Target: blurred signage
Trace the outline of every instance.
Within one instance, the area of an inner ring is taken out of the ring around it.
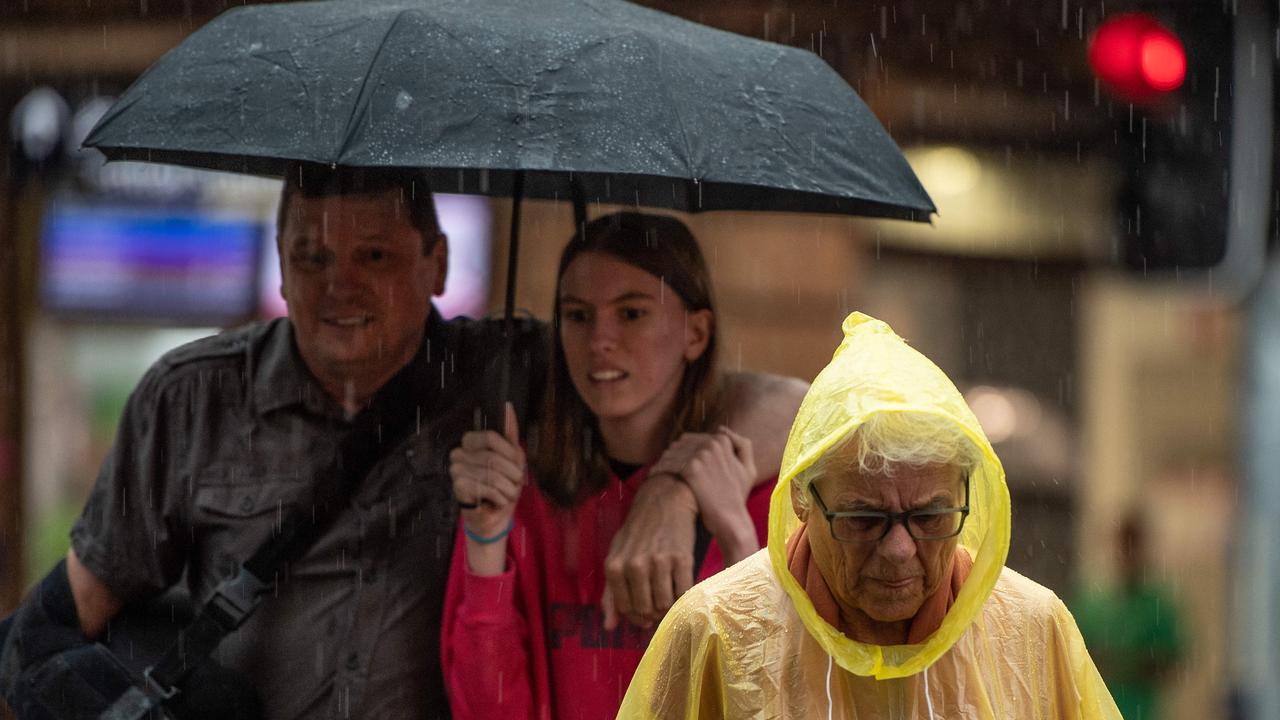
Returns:
[[[73,182],[60,193],[62,199],[47,216],[44,237],[45,267],[41,274],[45,308],[61,315],[96,319],[110,317],[130,322],[223,325],[253,317],[278,317],[288,313],[279,292],[280,276],[274,225],[281,184],[275,179],[142,162],[106,162],[99,150],[79,148],[85,136],[112,103],[111,96],[94,96],[79,104],[71,119],[67,156],[74,169]],[[491,265],[492,209],[488,198],[436,193],[439,222],[449,241],[449,269],[446,292],[434,302],[444,316],[483,316],[487,310]]]
[[[69,318],[180,325],[230,325],[255,315],[259,249],[267,228],[256,218],[219,217],[191,209],[145,209],[136,207],[57,203],[51,206],[44,223],[41,240],[41,303],[49,312]]]

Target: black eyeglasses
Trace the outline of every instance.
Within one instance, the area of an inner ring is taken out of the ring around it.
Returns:
[[[941,508],[925,508],[897,513],[885,511],[849,511],[831,512],[812,483],[809,488],[822,513],[827,519],[833,538],[838,541],[850,543],[877,542],[885,537],[894,525],[901,522],[914,540],[943,540],[960,534],[969,511],[969,480],[965,478],[965,504],[959,507]]]

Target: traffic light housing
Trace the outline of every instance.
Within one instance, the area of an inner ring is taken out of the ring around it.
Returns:
[[[1137,270],[1213,267],[1225,256],[1228,224],[1233,74],[1233,19],[1228,6],[1194,1],[1119,8],[1101,21],[1090,38],[1089,57],[1111,125],[1110,145],[1121,168],[1121,185],[1117,198],[1117,230],[1123,262]]]
[[[1131,12],[1110,17],[1103,21],[1091,36],[1088,48],[1089,64],[1100,81],[1116,97],[1143,106],[1158,104],[1183,84],[1186,74],[1186,53],[1180,39],[1149,13]]]

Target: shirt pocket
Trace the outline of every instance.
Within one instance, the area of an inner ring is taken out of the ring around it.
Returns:
[[[266,477],[259,480],[228,483],[224,477],[213,475],[199,478],[194,492],[192,513],[194,529],[200,539],[199,545],[204,567],[216,575],[224,576],[233,570],[235,565],[245,560],[280,527],[282,522],[308,492],[307,484],[298,480]]]
[[[236,523],[252,519],[262,519],[262,515],[275,514],[275,519],[269,519],[278,526],[287,510],[297,504],[304,489],[304,483],[294,480],[265,479],[257,482],[241,484],[201,484],[197,486],[194,502],[197,519],[216,524],[222,522]]]

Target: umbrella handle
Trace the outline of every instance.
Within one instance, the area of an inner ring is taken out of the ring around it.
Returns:
[[[514,331],[515,298],[523,195],[524,191],[525,174],[524,170],[516,170],[513,176],[511,221],[510,225],[506,285],[503,322],[503,342],[500,356],[497,401],[490,409],[489,418],[504,418],[504,404],[510,400],[510,384]],[[574,175],[571,180],[571,194],[577,231],[583,233],[587,219],[585,193],[580,177]],[[501,420],[495,420],[494,427],[501,427]]]

